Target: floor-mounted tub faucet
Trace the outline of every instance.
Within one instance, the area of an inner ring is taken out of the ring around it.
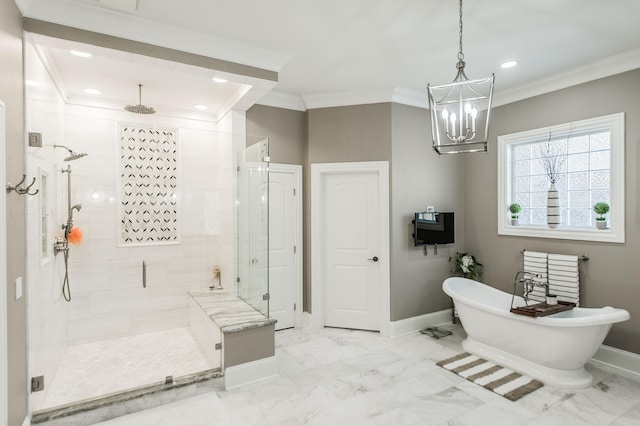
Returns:
[[[532,273],[524,271],[518,271],[514,278],[514,285],[513,296],[515,296],[517,284],[523,284],[523,298],[527,306],[529,302],[529,294],[534,290],[536,286],[541,286],[545,288],[545,295],[549,294],[548,284],[542,281],[542,274],[538,273]],[[512,299],[512,308],[513,306],[513,297]]]

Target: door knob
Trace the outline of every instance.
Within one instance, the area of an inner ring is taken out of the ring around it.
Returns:
[[[374,262],[378,262],[379,258],[376,256],[375,256],[372,258],[366,259]]]

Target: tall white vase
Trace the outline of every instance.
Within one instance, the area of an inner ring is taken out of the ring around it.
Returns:
[[[558,227],[560,223],[560,206],[558,193],[554,183],[551,183],[548,191],[547,200],[547,221],[548,227],[553,229]]]

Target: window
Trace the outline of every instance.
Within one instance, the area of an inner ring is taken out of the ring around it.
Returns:
[[[624,243],[624,113],[612,115],[502,136],[498,136],[498,234],[535,237],[615,242]],[[560,221],[559,227],[551,229],[547,224],[547,197],[551,182],[550,171],[554,178],[554,185],[558,192]],[[593,207],[597,202],[605,202],[612,207],[607,217],[609,226],[603,230],[596,229]],[[518,225],[511,225],[508,205],[518,203],[521,207]]]

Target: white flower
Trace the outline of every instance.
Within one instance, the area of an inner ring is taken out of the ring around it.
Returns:
[[[471,256],[467,255],[461,258],[461,268],[464,273],[468,273],[472,271],[474,264],[473,259]]]

